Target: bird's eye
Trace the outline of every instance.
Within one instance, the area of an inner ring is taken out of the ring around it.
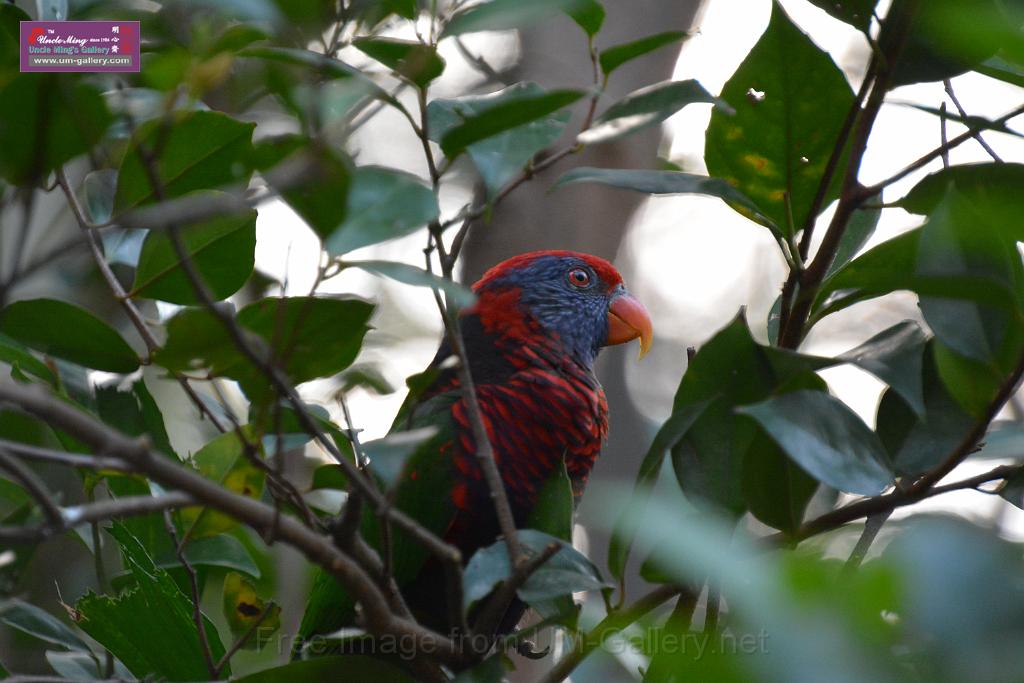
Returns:
[[[590,284],[590,274],[585,270],[580,268],[576,268],[568,271],[568,281],[573,285],[577,287],[585,287]]]

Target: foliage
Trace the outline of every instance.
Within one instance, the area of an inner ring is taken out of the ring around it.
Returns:
[[[477,630],[504,592],[531,605],[567,645],[543,680],[589,680],[575,668],[597,649],[629,648],[630,676],[647,681],[1018,681],[1024,679],[1023,548],[983,525],[919,513],[919,501],[953,490],[982,488],[1024,508],[1020,423],[996,419],[1024,376],[1024,264],[1021,259],[1024,165],[1001,161],[945,167],[894,197],[893,184],[982,132],[1008,133],[1021,107],[996,120],[923,110],[970,127],[909,167],[867,186],[860,167],[878,112],[894,87],[977,71],[1017,88],[1024,86],[1024,18],[1013,2],[895,0],[882,17],[871,0],[811,2],[864,34],[874,47],[855,84],[776,1],[766,30],[717,97],[694,80],[651,83],[609,103],[607,85],[620,66],[685,39],[681,27],[607,46],[604,7],[596,0],[168,2],[72,4],[72,20],[123,16],[142,21],[143,71],[116,79],[80,74],[20,74],[17,65],[17,22],[30,18],[13,4],[0,4],[0,233],[11,270],[0,282],[0,622],[62,679],[264,680],[501,680],[528,644]],[[293,296],[254,269],[260,202],[275,193],[299,215],[319,242],[316,285],[351,268],[435,292],[443,319],[475,299],[454,277],[465,236],[512,192],[562,159],[659,124],[689,105],[712,105],[703,174],[675,169],[574,167],[546,182],[553,190],[583,182],[647,195],[688,194],[714,196],[769,233],[789,271],[768,321],[738,315],[689,357],[668,417],[654,433],[631,490],[607,490],[608,566],[571,546],[573,497],[565,469],[544,486],[541,507],[518,536],[526,559],[514,564],[502,540],[465,559],[458,614],[487,646],[431,633],[395,606],[388,580],[447,548],[431,530],[448,499],[406,483],[422,473],[446,483],[444,468],[427,471],[437,430],[423,427],[361,444],[353,424],[337,425],[295,387],[340,376],[341,399],[355,387],[391,391],[374,368],[356,363],[380,303],[315,291]],[[541,22],[569,22],[594,68],[568,90],[525,81],[441,98],[431,88],[450,66],[442,54],[471,33],[528,28]],[[286,631],[298,618],[281,610],[273,543],[292,546],[339,581],[350,595],[326,608],[360,613],[359,630],[332,635],[332,641],[407,637],[410,650],[379,660],[358,652],[287,663]],[[52,195],[67,208],[105,291],[101,303],[22,295],[22,282],[54,259],[34,256],[14,229]],[[896,291],[916,295],[921,313],[842,353],[822,357],[799,351],[821,320]],[[59,605],[29,590],[32,556],[55,536],[68,537],[93,560],[89,588]],[[354,136],[369,119],[394,114],[422,143],[427,177],[361,161]],[[887,385],[870,425],[828,390],[821,370],[853,365]],[[209,437],[193,454],[172,448],[182,410],[146,385],[157,373],[181,385],[195,429]],[[353,251],[421,234],[430,266],[351,257]],[[871,240],[881,215],[898,208],[922,216],[922,225],[879,244]],[[374,549],[391,533],[415,539],[417,556],[379,557]],[[944,478],[968,458],[1001,460],[997,468],[948,483]],[[451,211],[451,197],[467,171],[479,182],[475,195]],[[867,553],[892,511],[907,505],[912,514],[887,526],[885,551]],[[309,467],[300,454],[310,441],[334,461]],[[624,592],[634,569],[652,586],[644,598]]]

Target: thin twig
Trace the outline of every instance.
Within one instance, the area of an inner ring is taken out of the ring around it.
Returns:
[[[948,96],[960,115],[962,120],[966,121],[968,117],[967,113],[955,94],[951,81],[948,78],[943,81],[945,91]],[[975,139],[990,156],[994,160],[1000,163],[1004,161],[984,139],[981,131],[977,131],[974,135]],[[945,139],[942,144],[946,144]]]
[[[942,101],[939,111],[940,137],[940,146],[945,147],[948,145],[947,125],[947,112],[946,103]],[[941,156],[943,168],[948,170],[950,163],[948,148]]]
[[[26,466],[0,449],[0,470],[6,471],[15,481],[23,487],[39,506],[50,527],[59,528],[64,525],[64,517],[52,494],[38,475]]]

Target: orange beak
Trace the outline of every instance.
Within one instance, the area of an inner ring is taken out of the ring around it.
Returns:
[[[641,302],[624,290],[621,294],[616,295],[611,301],[608,311],[608,333],[606,345],[613,345],[628,342],[636,338],[640,338],[640,350],[639,357],[643,358],[649,350],[652,342],[653,334],[653,327],[649,314]]]

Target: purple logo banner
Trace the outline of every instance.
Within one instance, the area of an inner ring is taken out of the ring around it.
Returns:
[[[141,67],[140,52],[140,21],[21,21],[20,26],[20,72],[139,72]]]

